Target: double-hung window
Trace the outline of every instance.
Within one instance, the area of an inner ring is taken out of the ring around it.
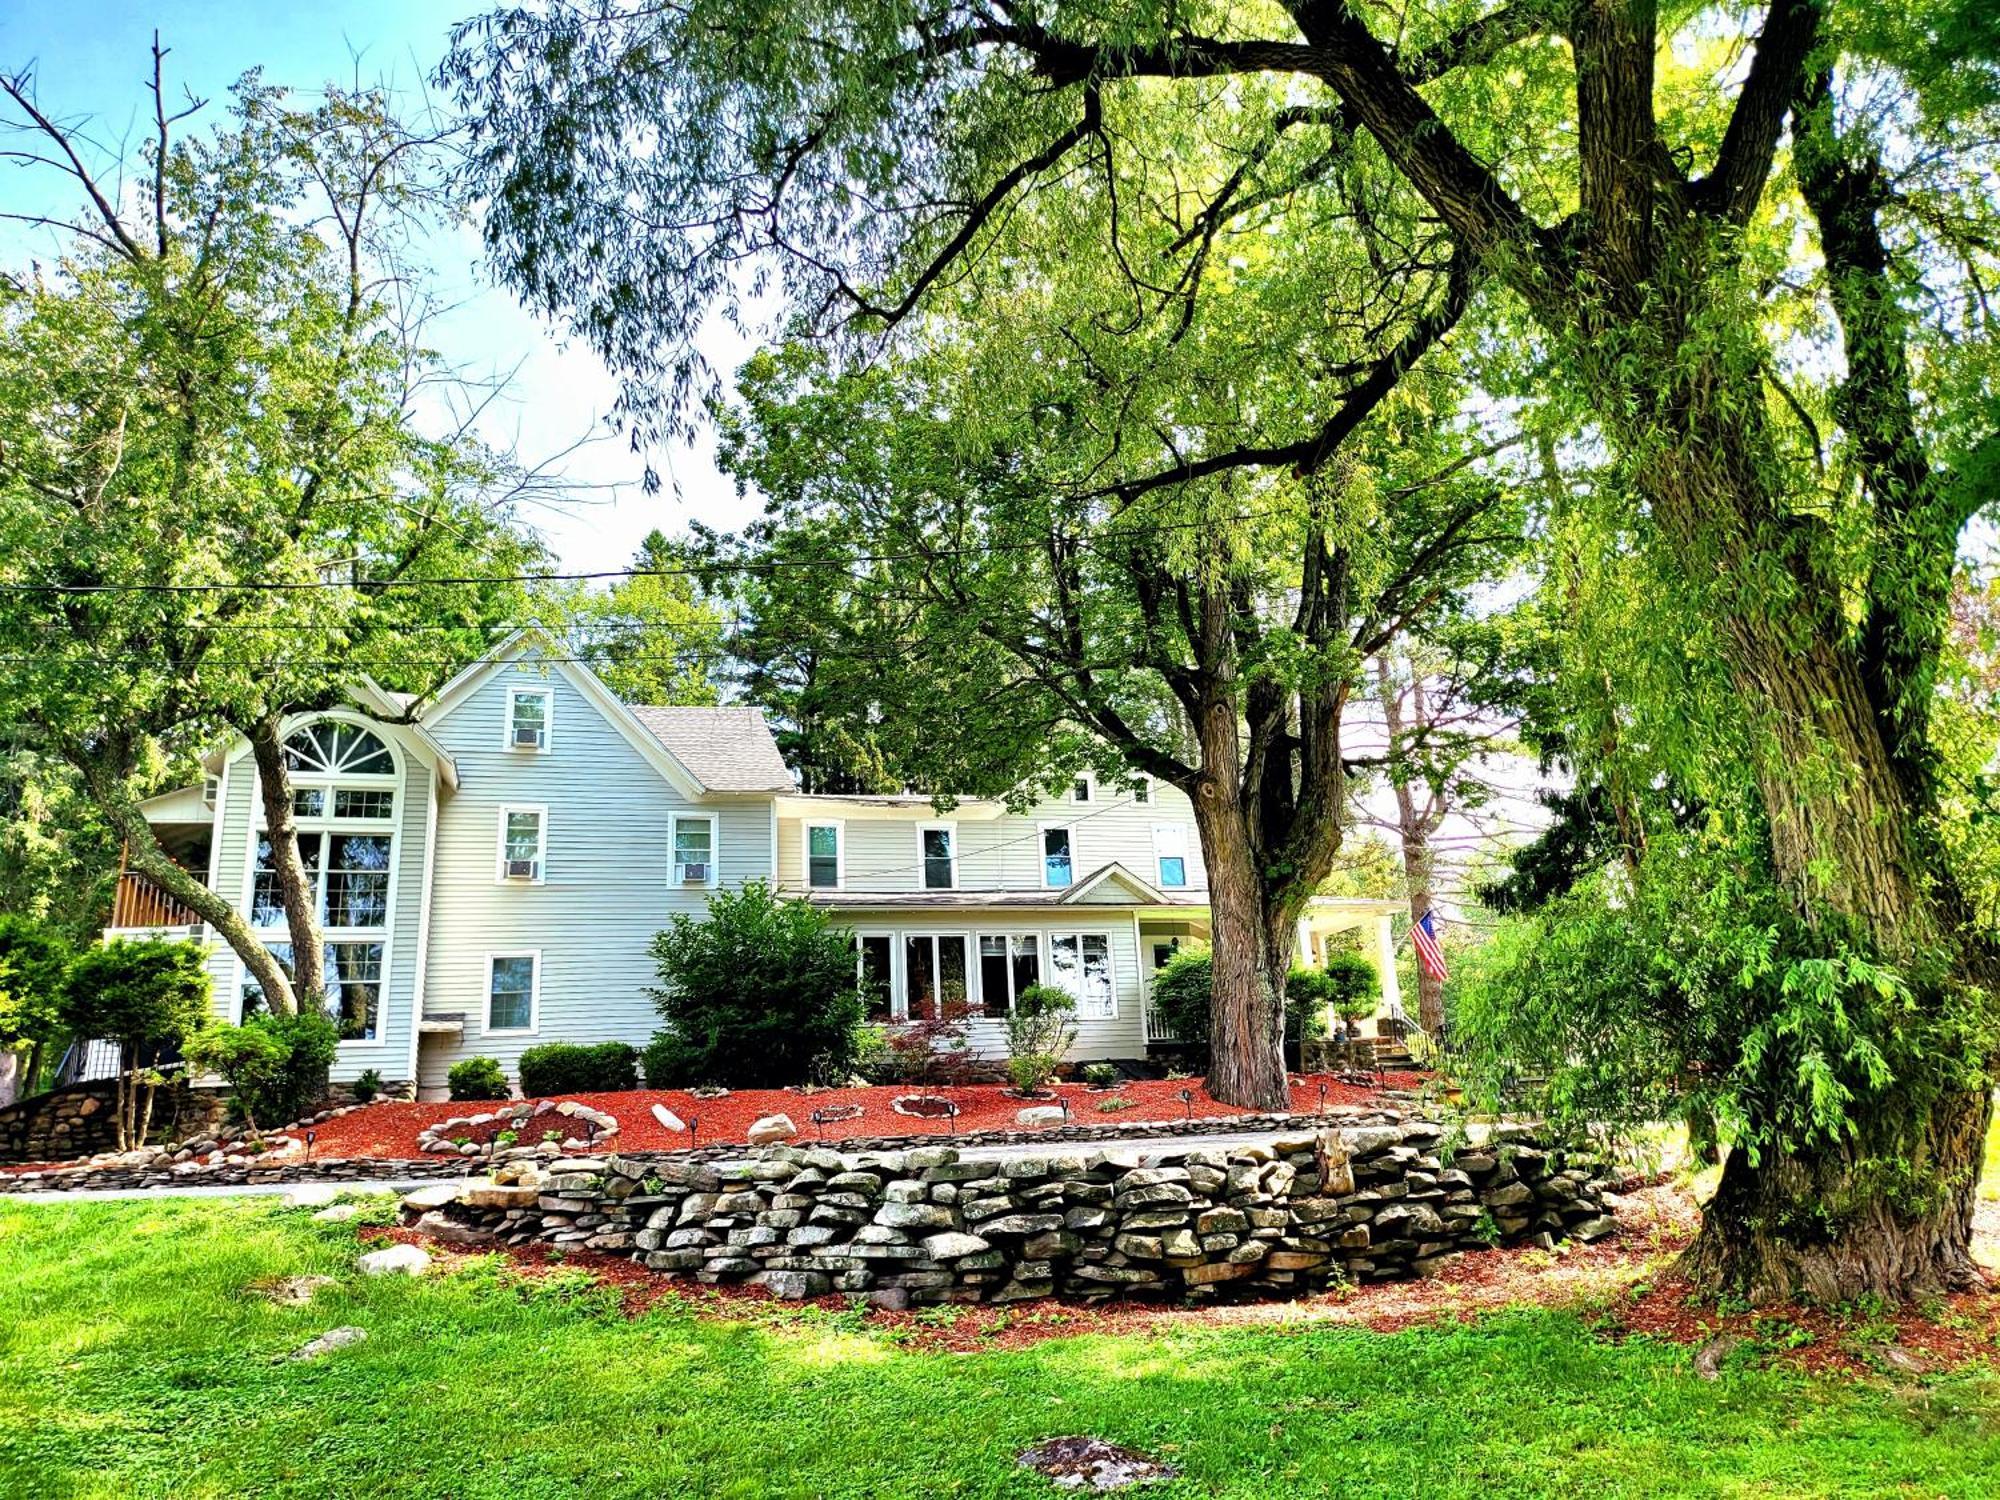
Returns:
[[[919,827],[919,842],[922,889],[949,890],[957,886],[955,827],[950,824],[926,824]]]
[[[982,1014],[990,1018],[1003,1018],[1009,1015],[1022,990],[1040,982],[1039,939],[1036,934],[985,934],[979,938],[979,964]]]
[[[1150,778],[1142,775],[1132,784],[1131,791],[1132,802],[1141,805],[1148,805],[1152,802]]]
[[[539,952],[495,953],[488,957],[487,1005],[484,1032],[489,1033],[531,1033],[538,1028]]]
[[[1079,776],[1074,778],[1072,789],[1072,800],[1077,803],[1088,803],[1091,799],[1091,784],[1088,776]]]
[[[809,823],[803,826],[807,888],[819,890],[838,890],[843,882],[842,826],[838,823]]]
[[[1164,889],[1185,887],[1188,883],[1185,824],[1163,824],[1154,826],[1153,836],[1156,859],[1157,884]]]
[[[1076,999],[1076,1013],[1079,1019],[1111,1019],[1117,1014],[1108,935],[1101,933],[1054,933],[1049,938],[1051,982]]]
[[[965,1005],[968,1000],[967,941],[963,934],[905,934],[904,939],[904,1016],[909,1019],[939,1016],[946,1009]]]
[[[514,686],[508,689],[503,744],[506,749],[530,753],[546,753],[551,747],[553,692],[547,687]]]
[[[677,886],[695,886],[713,888],[718,885],[717,858],[717,826],[715,817],[710,814],[677,813],[672,816],[670,823],[672,883]]]
[[[1067,825],[1048,825],[1041,829],[1043,887],[1053,889],[1066,888],[1073,883],[1072,831]]]
[[[887,933],[862,933],[857,935],[857,972],[865,1003],[865,1020],[874,1023],[888,1022],[894,1016],[894,937]]]
[[[544,808],[537,806],[506,806],[499,809],[499,845],[497,878],[503,882],[540,884],[544,877],[547,815]]]

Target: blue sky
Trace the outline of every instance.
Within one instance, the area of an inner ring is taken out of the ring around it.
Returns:
[[[477,0],[152,0],[92,0],[64,5],[51,0],[0,0],[0,68],[12,74],[34,63],[42,109],[66,121],[88,115],[93,136],[114,143],[144,123],[151,37],[156,26],[170,52],[166,65],[170,89],[183,84],[212,103],[184,129],[220,116],[227,89],[244,71],[261,66],[267,81],[306,90],[357,77],[414,93],[439,57],[451,23],[479,9]],[[434,330],[434,342],[449,359],[483,373],[517,370],[507,401],[495,404],[485,434],[533,462],[562,451],[596,430],[615,397],[615,384],[595,354],[542,325],[484,278],[475,237],[468,232],[438,235],[430,251],[444,296],[460,305]],[[650,528],[678,531],[690,517],[725,526],[739,524],[750,511],[715,469],[706,443],[656,454],[654,462],[677,482],[680,494],[645,495],[639,485],[642,462],[615,436],[566,459],[563,472],[578,482],[581,501],[564,512],[532,516],[568,568],[593,571],[621,566]],[[0,166],[0,204],[14,211],[48,212],[68,185],[52,173],[27,171]],[[0,258],[47,252],[48,236],[3,226]],[[711,359],[733,363],[741,347],[725,332],[704,342]]]

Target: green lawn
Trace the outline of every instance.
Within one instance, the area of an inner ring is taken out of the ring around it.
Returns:
[[[1188,1477],[1148,1495],[1359,1496],[1992,1495],[2000,1491],[2000,1382],[1964,1375],[1909,1389],[1735,1368],[1713,1384],[1693,1375],[1683,1349],[1599,1340],[1573,1315],[1522,1311],[1470,1325],[1383,1336],[1348,1330],[1235,1329],[1054,1340],[1017,1353],[916,1353],[840,1314],[736,1324],[662,1310],[628,1322],[598,1293],[572,1285],[524,1291],[492,1262],[426,1281],[357,1278],[352,1233],[275,1204],[0,1205],[0,1493],[11,1495],[549,1497],[1051,1495],[1047,1482],[1014,1470],[1011,1455],[1038,1438],[1080,1431],[1168,1456]],[[308,1308],[277,1308],[245,1290],[257,1278],[311,1272],[341,1277]],[[369,1341],[307,1366],[283,1360],[302,1340],[344,1322],[368,1328]]]

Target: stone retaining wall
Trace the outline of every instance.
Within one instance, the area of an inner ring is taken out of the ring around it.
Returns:
[[[1491,1144],[1441,1155],[1439,1127],[1417,1123],[1335,1130],[1248,1148],[1172,1148],[1123,1163],[1102,1153],[1024,1155],[1000,1161],[966,1161],[945,1145],[891,1153],[844,1154],[820,1148],[776,1147],[721,1162],[595,1157],[503,1164],[491,1180],[418,1191],[405,1201],[404,1215],[433,1236],[460,1243],[542,1243],[630,1255],[656,1272],[708,1282],[757,1282],[790,1299],[840,1292],[863,1294],[882,1305],[1125,1296],[1298,1295],[1340,1278],[1365,1282],[1426,1273],[1456,1251],[1499,1244],[1598,1238],[1612,1231],[1596,1163],[1538,1146],[1522,1127],[1499,1127]]]
[[[0,1163],[67,1160],[116,1149],[115,1108],[117,1079],[99,1079],[75,1084],[22,1099],[0,1111]],[[155,1139],[167,1139],[212,1128],[223,1118],[224,1099],[214,1091],[190,1088],[176,1080],[156,1090],[149,1134]]]

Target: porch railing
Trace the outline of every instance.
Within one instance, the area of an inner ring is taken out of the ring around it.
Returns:
[[[128,870],[120,874],[115,891],[109,928],[116,930],[191,927],[202,925],[200,916],[139,873]]]

